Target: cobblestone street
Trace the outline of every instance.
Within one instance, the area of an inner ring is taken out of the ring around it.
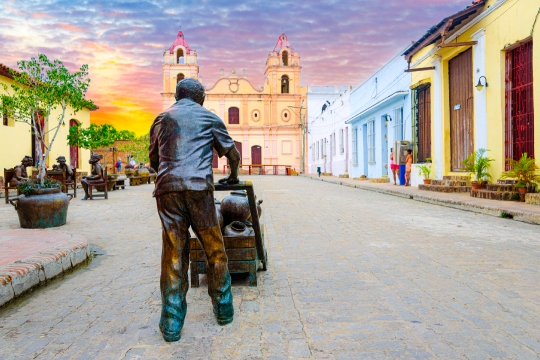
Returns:
[[[259,273],[258,287],[245,286],[246,278],[236,276],[233,281],[235,321],[223,328],[215,322],[204,279],[200,287],[188,291],[188,313],[181,340],[176,343],[164,343],[158,328],[160,310],[159,281],[161,246],[161,232],[151,186],[130,187],[109,194],[109,200],[81,201],[79,197],[71,202],[67,224],[60,231],[84,234],[98,254],[90,263],[51,283],[17,299],[0,310],[0,358],[119,359],[276,359],[303,358],[326,359],[402,359],[421,358],[462,359],[536,359],[540,353],[540,292],[539,288],[540,227],[518,222],[297,177],[253,176],[254,186],[259,198],[264,200],[262,217],[265,223],[269,270]],[[19,228],[17,215],[11,206],[2,204],[0,208],[0,229]],[[226,194],[217,192],[215,197],[222,198]]]

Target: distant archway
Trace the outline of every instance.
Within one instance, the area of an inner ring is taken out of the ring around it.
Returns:
[[[282,54],[282,66],[288,66],[288,53],[287,51],[283,51]]]
[[[281,79],[281,93],[284,94],[288,94],[289,92],[289,78],[287,75],[283,75]]]
[[[177,52],[176,57],[178,65],[179,64],[184,64],[184,54],[183,49],[178,49]]]
[[[185,75],[183,73],[179,73],[177,76],[177,83],[184,79],[185,79]]]
[[[69,149],[70,157],[70,163],[71,167],[75,169],[79,168],[79,147],[77,146],[70,145]],[[69,120],[69,128],[80,125],[78,121],[74,119]]]

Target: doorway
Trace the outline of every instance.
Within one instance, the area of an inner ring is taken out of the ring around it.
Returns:
[[[474,116],[473,81],[472,53],[472,47],[449,61],[449,77],[450,133],[451,157],[451,171],[461,171],[462,167],[462,163],[474,150],[474,126],[473,122]]]
[[[252,165],[258,165],[262,164],[262,151],[261,146],[256,145],[251,147],[251,156],[252,162],[251,160]]]

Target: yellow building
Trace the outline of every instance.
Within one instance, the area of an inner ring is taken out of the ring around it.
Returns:
[[[234,68],[227,77],[222,70],[220,79],[211,87],[207,88],[204,106],[217,115],[224,121],[242,156],[242,164],[289,165],[298,170],[303,170],[302,162],[305,152],[305,144],[302,138],[302,123],[299,117],[306,118],[306,100],[307,87],[300,87],[301,66],[299,54],[295,52],[288,40],[284,32],[279,37],[274,49],[268,54],[264,76],[264,86],[257,90],[244,75],[238,75]],[[164,110],[175,102],[174,95],[177,82],[188,77],[199,79],[199,70],[196,51],[189,47],[181,30],[175,41],[164,54],[162,106]],[[222,168],[226,163],[226,158],[218,159],[215,155],[213,168]]]
[[[489,150],[488,156],[495,159],[489,171],[495,181],[505,169],[505,158],[519,158],[524,151],[531,156],[540,154],[540,123],[534,116],[534,108],[540,109],[540,50],[533,48],[540,33],[539,17],[540,0],[475,0],[469,7],[444,19],[432,28],[404,53],[412,72],[414,140],[415,162],[422,162],[429,158],[433,159],[435,178],[439,179],[444,175],[461,175],[462,160],[478,148],[485,148]]]
[[[3,114],[0,129],[0,176],[3,176],[3,168],[12,168],[20,163],[25,155],[32,156],[36,162],[37,158],[35,152],[35,140],[32,134],[30,125],[22,122],[17,122],[13,119]],[[81,124],[85,127],[90,126],[90,110],[84,109],[78,112],[74,115],[67,115],[73,112],[68,108],[66,112],[65,126],[61,126],[52,148],[51,152],[46,160],[46,164],[51,168],[56,162],[58,156],[65,156],[67,161],[74,167],[82,171],[89,171],[89,166],[88,162],[90,155],[90,151],[67,145],[67,138],[70,126]],[[4,65],[0,64],[0,84],[5,84],[10,88],[14,81],[8,67]],[[46,138],[47,142],[54,132],[47,132],[56,126],[52,120],[57,118],[61,111],[60,109],[56,109],[50,116],[51,121],[48,125]],[[0,94],[5,92],[2,86],[0,86]]]

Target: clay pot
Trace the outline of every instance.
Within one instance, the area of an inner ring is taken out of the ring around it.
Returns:
[[[228,225],[223,228],[223,235],[226,236],[253,236],[254,234],[253,228],[251,226],[247,226],[245,223],[238,221],[233,221]]]
[[[431,179],[423,179],[423,183],[427,185],[431,184]]]
[[[262,212],[261,204],[263,203],[263,200],[260,200],[256,202],[257,211],[258,215],[259,218]],[[253,223],[251,213],[250,216],[247,221],[251,223]]]
[[[220,229],[223,228],[224,224],[224,220],[223,216],[221,212],[221,203],[219,200],[215,199],[214,199],[216,211],[217,216]]]
[[[246,192],[244,191],[233,191],[221,201],[221,212],[223,216],[224,220],[224,224],[227,225],[234,221],[238,221],[243,222],[247,221],[251,214],[250,213],[249,204]]]
[[[60,188],[52,188],[50,189],[43,189],[35,190],[29,195],[22,195],[15,199],[11,199],[10,202],[15,208],[18,214],[21,227],[31,229],[56,227],[64,225],[66,222],[67,213],[69,202],[74,195],[62,193]]]
[[[528,191],[527,187],[519,187],[517,188],[520,196],[520,200],[521,202],[525,202],[525,195],[526,195]]]
[[[472,190],[479,190],[485,187],[486,186],[482,183],[484,182],[476,181],[472,181],[471,184]]]

